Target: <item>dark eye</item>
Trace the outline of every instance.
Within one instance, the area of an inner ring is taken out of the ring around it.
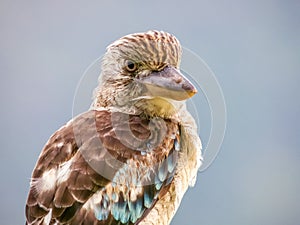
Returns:
[[[125,69],[129,72],[133,72],[137,70],[137,64],[135,62],[128,60],[125,62]]]

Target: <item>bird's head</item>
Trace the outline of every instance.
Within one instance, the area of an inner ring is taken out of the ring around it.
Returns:
[[[124,110],[141,111],[147,115],[154,116],[169,117],[176,112],[176,104],[193,96],[197,91],[188,79],[182,75],[179,69],[182,51],[179,41],[172,35],[168,33],[160,31],[150,31],[145,33],[137,33],[125,36],[109,45],[102,61],[102,69],[99,86],[96,91],[93,106],[94,108],[101,107],[116,107]]]

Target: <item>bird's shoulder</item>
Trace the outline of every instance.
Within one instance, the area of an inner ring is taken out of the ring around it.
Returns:
[[[171,182],[175,170],[178,146],[180,141],[179,133],[180,127],[176,121],[157,118],[148,118],[143,116],[105,110],[90,110],[73,119],[51,136],[42,151],[32,175],[31,185],[26,207],[27,220],[29,224],[45,220],[62,222],[73,221],[88,220],[98,220],[101,225],[105,221],[122,221],[130,224],[142,219]]]

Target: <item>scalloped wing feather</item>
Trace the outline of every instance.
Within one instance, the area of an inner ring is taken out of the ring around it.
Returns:
[[[27,224],[52,224],[56,222],[62,224],[104,224],[108,225],[121,224],[137,224],[144,219],[157,201],[167,190],[175,172],[178,151],[175,146],[180,143],[179,126],[175,121],[155,118],[151,119],[146,119],[139,116],[120,113],[113,113],[106,110],[90,111],[84,113],[72,120],[56,132],[49,140],[42,151],[32,175],[32,179],[26,207]]]

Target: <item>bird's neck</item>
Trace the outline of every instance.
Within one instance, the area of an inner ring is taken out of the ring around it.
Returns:
[[[164,98],[160,97],[144,97],[146,98],[141,97],[140,101],[135,102],[134,106],[141,111],[146,115],[150,117],[158,117],[166,119],[172,119],[179,120],[178,116],[179,108],[180,105],[179,102],[175,102],[169,99]]]
[[[91,107],[91,109],[97,110],[101,109],[105,109],[116,112],[120,112],[128,114],[142,115],[148,118],[159,117],[165,119],[170,119],[179,121],[179,111],[181,111],[182,105],[183,103],[179,104],[178,102],[174,102],[170,100],[158,97],[143,97],[143,96],[133,99],[125,104],[120,104],[112,97],[108,98],[98,94],[98,98],[95,98]]]
[[[175,101],[170,99],[159,97],[151,96],[143,96],[143,94],[138,92],[140,90],[137,86],[127,87],[122,89],[111,88],[107,85],[103,84],[98,86],[95,90],[94,95],[94,99],[92,104],[91,109],[101,109],[105,108],[114,111],[122,112],[128,114],[143,115],[147,117],[158,117],[166,119],[172,119],[179,120],[180,111],[185,107],[185,102],[179,101]],[[122,86],[117,87],[122,88]]]

